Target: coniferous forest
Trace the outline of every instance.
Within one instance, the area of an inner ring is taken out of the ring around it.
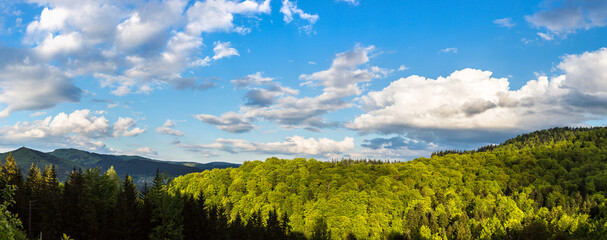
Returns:
[[[169,179],[158,171],[153,181],[139,189],[129,176],[118,176],[112,168],[105,172],[95,169],[74,169],[65,182],[58,182],[54,166],[33,166],[24,171],[20,170],[11,155],[2,164],[1,172],[0,239],[283,239],[607,239],[607,128],[556,128],[518,136],[499,145],[483,147],[475,151],[440,151],[430,157],[395,163],[378,161],[348,160],[325,162],[312,159],[286,159],[270,158],[263,161],[246,162],[238,168],[216,169]]]

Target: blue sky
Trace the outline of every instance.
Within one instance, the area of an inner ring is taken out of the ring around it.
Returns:
[[[607,113],[607,0],[482,1],[384,1],[350,0],[299,1],[283,0],[234,1],[224,0],[190,1],[37,0],[23,1],[0,0],[0,149],[7,150],[25,146],[45,151],[69,147],[104,153],[141,155],[158,159],[202,162],[219,161],[240,162],[271,157],[312,157],[324,160],[345,157],[408,160],[446,149],[472,149],[483,145],[499,143],[520,133],[560,126],[604,126]]]

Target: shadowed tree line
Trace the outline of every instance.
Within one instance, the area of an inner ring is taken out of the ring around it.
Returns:
[[[0,179],[2,196],[0,210],[0,239],[59,239],[63,238],[100,240],[107,239],[169,239],[173,240],[188,239],[306,239],[302,234],[291,231],[288,217],[273,210],[266,213],[259,211],[255,212],[248,218],[244,219],[239,214],[231,218],[225,208],[221,206],[208,204],[203,194],[174,194],[167,191],[168,178],[157,171],[153,183],[146,185],[140,193],[128,174],[121,180],[112,168],[103,173],[99,169],[73,170],[65,183],[58,182],[54,166],[47,166],[42,170],[32,164],[25,178],[10,154],[0,168]],[[325,228],[317,231],[327,231]]]

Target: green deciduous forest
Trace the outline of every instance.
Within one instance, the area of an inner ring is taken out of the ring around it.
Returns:
[[[25,175],[19,171],[10,155],[2,165],[0,177],[3,182],[0,219],[0,237],[58,239],[62,238],[81,239],[605,239],[607,235],[607,128],[556,128],[522,135],[498,145],[483,147],[475,151],[440,151],[431,157],[396,163],[360,160],[347,160],[328,162],[300,158],[291,160],[272,158],[261,161],[246,162],[238,168],[218,169],[185,175],[171,180],[157,172],[154,181],[139,191],[129,176],[120,177],[111,169],[104,173],[97,169],[74,170],[63,184],[58,182],[54,168],[47,165],[42,171],[33,165]]]

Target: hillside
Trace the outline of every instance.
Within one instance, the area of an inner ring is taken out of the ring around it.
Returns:
[[[361,239],[564,239],[600,239],[607,235],[607,128],[557,128],[522,135],[499,145],[455,154],[437,154],[429,158],[419,158],[409,162],[390,164],[381,164],[359,161],[323,162],[312,159],[299,159],[289,160],[270,158],[265,161],[246,162],[237,169],[217,169],[178,177],[169,185],[172,191],[195,195],[205,194],[207,204],[224,206],[232,219],[240,215],[245,219],[251,218],[259,210],[266,216],[273,209],[289,218],[293,231],[301,232],[309,236],[320,220],[326,221],[332,239],[344,239],[349,236]]]
[[[119,176],[130,175],[134,178],[135,183],[141,184],[145,181],[150,181],[154,176],[157,168],[161,172],[166,174],[170,177],[175,177],[186,174],[214,168],[239,167],[237,164],[223,163],[209,163],[205,164],[201,163],[161,161],[137,156],[100,154],[74,149],[59,149],[46,153],[23,147],[13,151],[0,154],[0,159],[6,159],[9,153],[13,154],[17,164],[25,173],[32,163],[42,168],[46,165],[55,165],[59,180],[64,182],[73,168],[100,168],[103,172],[113,166],[116,172]]]
[[[82,168],[82,165],[72,161],[59,157],[54,156],[47,153],[42,152],[24,147],[8,152],[0,154],[0,158],[3,163],[7,156],[11,153],[15,159],[18,167],[22,170],[23,174],[27,174],[27,171],[32,164],[37,166],[43,168],[48,165],[54,165],[56,169],[59,179],[66,179],[69,174],[73,168]]]

